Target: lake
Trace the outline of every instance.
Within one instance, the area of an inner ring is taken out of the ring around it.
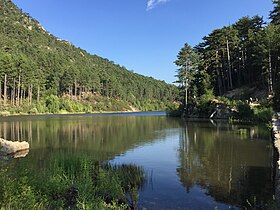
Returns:
[[[229,123],[225,121],[194,120],[184,121],[178,118],[167,117],[164,112],[146,112],[142,113],[91,114],[77,115],[53,115],[2,117],[0,121],[0,136],[6,139],[25,140],[30,143],[30,150],[28,155],[24,158],[7,161],[0,161],[1,165],[12,167],[15,171],[24,166],[29,170],[38,171],[47,170],[48,161],[59,156],[76,157],[83,155],[102,161],[109,161],[113,164],[132,163],[142,167],[145,172],[147,181],[140,191],[138,208],[157,209],[241,209],[245,207],[266,208],[272,200],[274,192],[273,185],[274,172],[273,155],[274,151],[271,142],[269,130],[263,125],[255,125],[236,123]]]

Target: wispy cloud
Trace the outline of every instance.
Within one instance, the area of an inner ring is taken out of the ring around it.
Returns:
[[[148,11],[154,8],[160,4],[165,3],[171,0],[147,0],[147,5],[146,10]]]

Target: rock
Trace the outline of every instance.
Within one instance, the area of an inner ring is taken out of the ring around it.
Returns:
[[[27,155],[29,152],[28,148],[27,150],[20,151],[13,154],[8,154],[10,155],[0,153],[0,160],[9,160],[18,158],[22,158],[26,156],[27,156]]]
[[[12,158],[22,158],[26,156],[29,152],[28,148],[27,150],[20,151],[15,153],[10,157]]]
[[[9,155],[14,154],[21,151],[28,150],[29,150],[29,143],[25,141],[21,142],[17,141],[13,142],[14,141],[10,141],[3,139],[0,138],[0,154],[3,155]]]

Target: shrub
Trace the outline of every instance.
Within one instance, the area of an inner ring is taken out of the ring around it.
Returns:
[[[254,118],[256,121],[267,122],[271,120],[272,119],[272,115],[274,114],[273,110],[270,108],[264,107],[261,107],[254,109]]]
[[[45,113],[47,111],[46,104],[41,102],[37,103],[36,102],[35,106],[39,114],[40,113]]]
[[[39,113],[37,109],[37,107],[36,109],[35,107],[31,109],[27,112],[30,114],[38,114]]]
[[[60,106],[60,102],[59,97],[54,95],[51,95],[47,97],[46,100],[46,106],[49,112],[54,113],[55,113],[59,112]]]
[[[215,95],[214,97],[213,92],[212,90],[207,90],[205,94],[202,95],[199,99],[200,103],[203,104],[207,103],[212,100],[215,99]]]
[[[69,100],[61,99],[60,105],[60,109],[64,110],[68,112],[74,112],[74,104],[73,102]]]
[[[237,106],[237,112],[235,117],[242,120],[252,120],[254,115],[254,113],[250,106],[248,105],[250,104],[244,103],[239,103]]]

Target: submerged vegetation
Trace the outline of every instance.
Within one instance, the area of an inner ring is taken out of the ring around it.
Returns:
[[[20,165],[16,175],[11,167],[6,167],[2,162],[0,173],[0,181],[1,185],[0,194],[0,208],[3,209],[93,209],[137,209],[138,193],[139,189],[145,184],[145,177],[144,170],[140,167],[133,165],[112,165],[108,163],[103,163],[97,162],[87,157],[64,157],[62,156],[51,159],[46,169],[39,172],[25,169],[24,165]]]

